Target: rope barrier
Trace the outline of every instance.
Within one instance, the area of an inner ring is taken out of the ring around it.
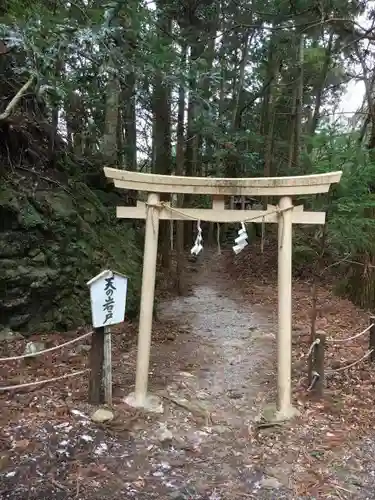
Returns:
[[[334,338],[327,338],[326,341],[336,343],[342,343],[350,341],[355,339],[363,335],[369,331],[374,325],[374,324],[369,325],[366,329],[359,333],[345,339],[339,339],[335,340]]]
[[[44,380],[27,383],[23,384],[13,385],[2,387],[0,387],[0,392],[3,391],[3,392],[12,390],[34,386],[56,381],[80,375],[90,371],[90,369],[84,369],[86,370],[82,370],[66,374],[61,376],[48,379]]]
[[[317,381],[319,380],[320,376],[318,372],[314,371],[312,373],[312,379],[311,383],[307,389],[307,392],[310,392],[314,387]]]
[[[332,373],[343,371],[352,367],[356,365],[365,359],[369,356],[370,356],[374,349],[371,349],[363,356],[361,358],[354,362],[348,365],[335,369],[327,370],[326,372],[327,374]]]
[[[275,210],[269,211],[260,215],[255,216],[251,217],[245,219],[241,218],[236,221],[231,222],[240,222],[247,223],[252,222],[259,219],[262,219],[262,251],[263,253],[264,237],[264,232],[265,218],[270,215],[277,214],[279,215],[289,210],[293,210],[294,206],[287,207],[282,209],[278,206],[276,206]],[[168,202],[151,203],[145,202],[146,210],[152,207],[160,209],[163,208],[170,211],[178,214],[187,219],[200,222],[201,219],[195,217],[184,211],[171,206]],[[284,237],[284,219],[281,220],[282,225],[281,248],[283,243]],[[220,234],[218,230],[217,240],[218,246],[218,254],[222,253],[221,252],[220,243]],[[218,222],[208,217],[204,219],[207,222]],[[152,219],[153,228],[155,233],[154,219]]]
[[[287,207],[282,209],[278,206],[276,206],[275,210],[269,211],[260,215],[255,216],[251,217],[245,219],[241,218],[236,221],[231,222],[239,222],[248,223],[257,220],[262,219],[262,248],[264,244],[264,230],[265,218],[270,215],[276,214],[279,215],[289,210],[293,210],[294,206]],[[146,202],[146,207],[147,211],[150,207],[159,208],[164,208],[169,211],[174,212],[188,219],[195,221],[201,221],[197,218],[184,211],[171,206],[168,202],[161,202],[154,204],[150,204]],[[281,248],[284,240],[284,219],[281,220],[282,225]],[[208,217],[203,220],[210,222],[217,222]],[[221,251],[219,241],[218,243],[218,253],[222,252]]]
[[[0,362],[13,361],[22,359],[30,357],[34,357],[43,354],[57,350],[66,346],[77,342],[93,334],[92,330],[76,338],[59,345],[34,353],[25,354],[11,357],[8,357],[0,358]]]
[[[310,357],[310,356],[312,353],[314,346],[319,344],[320,342],[320,338],[318,338],[314,340],[311,345],[306,356],[306,357]]]

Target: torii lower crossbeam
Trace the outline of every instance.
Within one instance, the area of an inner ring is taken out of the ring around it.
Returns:
[[[169,203],[163,203],[158,206],[158,216],[160,220],[199,220],[208,222],[225,223],[233,223],[240,221],[250,222],[279,223],[278,207],[271,205],[267,205],[267,210],[228,210],[224,209],[224,201],[223,199],[222,206],[218,207],[218,202],[215,202],[212,209],[183,209],[183,211],[171,207]],[[325,212],[304,212],[302,205],[292,207],[292,223],[297,224],[325,224]],[[126,207],[118,206],[116,212],[117,218],[134,219],[146,219],[147,203],[137,201],[137,207]]]

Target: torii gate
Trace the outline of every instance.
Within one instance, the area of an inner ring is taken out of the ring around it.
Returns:
[[[228,223],[250,220],[269,223],[278,223],[278,323],[277,346],[277,410],[276,419],[285,420],[294,416],[298,412],[292,407],[291,396],[292,300],[292,224],[325,224],[325,212],[303,212],[303,206],[293,206],[291,196],[314,194],[328,192],[331,184],[340,182],[342,171],[322,174],[288,177],[264,178],[220,178],[169,176],[134,172],[105,167],[104,172],[106,177],[114,181],[115,187],[131,190],[145,191],[149,193],[147,203],[138,202],[136,207],[117,207],[117,218],[146,219],[143,269],[138,344],[135,390],[126,400],[130,405],[154,410],[158,399],[147,393],[155,283],[159,224],[159,220],[201,220]],[[224,204],[224,196],[277,196],[281,198],[277,207],[268,206],[266,210],[226,210]],[[160,202],[160,193],[212,195],[212,209],[174,209],[169,204]]]

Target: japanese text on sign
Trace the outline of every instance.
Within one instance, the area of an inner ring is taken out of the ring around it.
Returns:
[[[127,277],[117,273],[108,270],[103,272],[88,282],[90,289],[92,316],[92,320],[94,328],[116,324],[124,321],[127,290]]]
[[[114,284],[114,276],[105,279],[105,288],[104,290],[106,295],[106,299],[104,303],[103,304],[103,310],[105,314],[104,324],[105,324],[110,320],[113,318],[113,311],[115,302],[113,296],[114,296],[114,292],[116,288]]]

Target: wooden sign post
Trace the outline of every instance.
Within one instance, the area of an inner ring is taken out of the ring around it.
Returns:
[[[90,280],[87,284],[90,288],[92,319],[94,330],[92,337],[92,341],[90,355],[90,368],[89,395],[88,399],[91,404],[99,404],[104,401],[108,405],[112,405],[112,364],[111,333],[110,326],[124,321],[127,291],[127,277],[119,273],[108,270],[106,270],[101,273]]]

